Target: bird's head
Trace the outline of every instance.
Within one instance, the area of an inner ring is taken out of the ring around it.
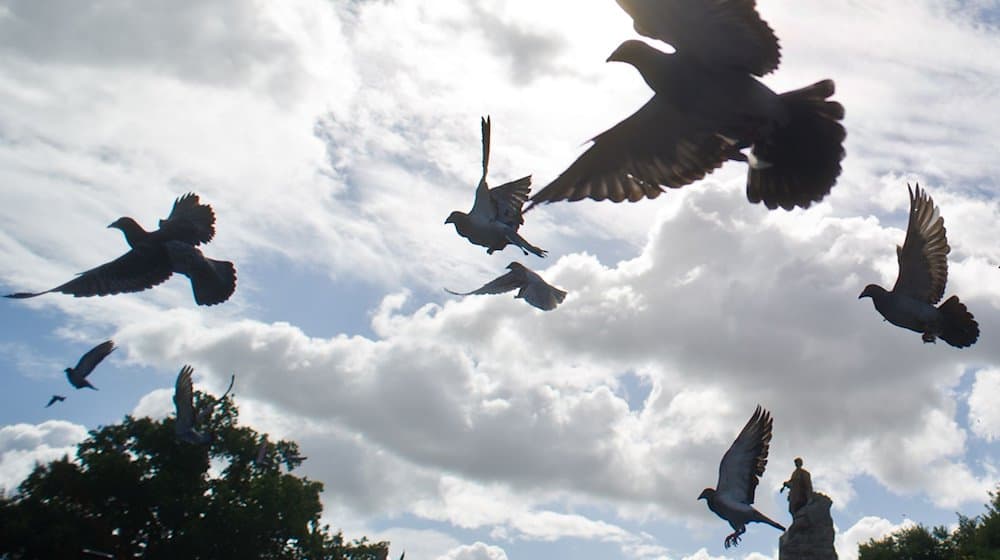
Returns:
[[[452,211],[444,222],[446,224],[453,223],[457,223],[461,221],[466,218],[466,214],[459,211]]]
[[[64,371],[65,372],[67,376],[71,376],[73,372],[73,369],[71,368],[65,368]]]
[[[857,299],[861,299],[865,297],[870,297],[874,299],[876,296],[880,296],[886,293],[886,290],[880,286],[873,284],[868,284],[864,289]]]
[[[124,232],[139,225],[131,218],[127,217],[121,217],[116,220],[106,227],[110,228],[118,229]]]
[[[705,488],[701,493],[698,498],[698,500],[704,499],[709,500],[716,492],[716,490],[712,488]]]
[[[522,271],[526,267],[520,263],[516,261],[514,261],[509,264],[506,268],[510,270],[522,269]]]
[[[616,61],[623,62],[635,65],[637,61],[649,56],[652,53],[658,52],[654,48],[643,42],[638,40],[626,40],[617,47],[606,60],[606,62]]]

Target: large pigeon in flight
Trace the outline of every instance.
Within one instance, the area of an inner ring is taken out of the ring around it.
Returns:
[[[529,195],[531,180],[530,175],[494,188],[490,189],[486,180],[490,148],[490,121],[488,117],[481,121],[482,133],[482,176],[477,188],[473,207],[468,214],[454,210],[446,219],[445,224],[453,223],[458,233],[469,240],[473,244],[486,247],[488,255],[503,249],[509,244],[517,246],[526,254],[530,253],[544,258],[546,251],[532,245],[519,235],[518,230],[524,222],[522,207]]]
[[[594,143],[556,179],[531,197],[531,205],[562,200],[590,199],[632,202],[661,195],[665,187],[677,188],[699,180],[729,159],[749,163],[746,192],[751,203],[763,202],[769,209],[807,207],[825,197],[836,182],[844,155],[843,106],[827,99],[835,93],[833,80],[824,80],[800,89],[778,94],[756,79],[778,68],[779,44],[772,30],[760,17],[752,0],[617,0],[633,19],[638,33],[671,44],[676,52],[670,55],[636,39],[623,42],[606,60],[633,64],[655,95],[634,114],[592,139]]]
[[[753,508],[755,490],[766,466],[770,440],[772,436],[772,419],[768,411],[758,405],[752,416],[723,457],[719,467],[719,475],[717,487],[704,489],[697,499],[705,499],[710,510],[729,523],[734,532],[726,537],[724,543],[725,548],[738,545],[741,535],[745,532],[747,523],[754,522],[766,523],[784,532],[784,527]]]
[[[123,216],[108,226],[122,231],[131,249],[119,258],[79,274],[76,278],[49,290],[35,293],[25,292],[6,295],[10,298],[29,298],[52,292],[59,292],[79,297],[101,296],[142,291],[153,287],[167,280],[175,272],[189,276],[196,304],[213,305],[226,301],[234,292],[236,284],[236,272],[233,263],[204,257],[196,245],[209,242],[214,236],[215,215],[210,206],[200,203],[197,195],[189,193],[176,199],[169,217],[159,221],[159,229],[151,232],[145,230],[132,218]]]
[[[931,197],[918,186],[909,188],[910,206],[907,233],[902,247],[897,246],[898,276],[892,290],[888,291],[876,284],[868,284],[858,298],[870,297],[877,311],[892,324],[921,333],[924,342],[933,342],[939,337],[950,345],[961,348],[975,344],[979,334],[978,323],[955,294],[939,306],[935,307],[943,296],[947,279],[947,256],[950,251],[943,220]]]
[[[457,292],[446,289],[448,293],[461,296],[504,293],[517,289],[518,291],[514,298],[522,298],[534,307],[547,311],[555,309],[564,299],[567,293],[550,285],[536,273],[515,260],[506,267],[511,271],[470,292]]]

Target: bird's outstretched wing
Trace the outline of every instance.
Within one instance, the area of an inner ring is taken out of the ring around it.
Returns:
[[[445,289],[449,293],[460,296],[475,295],[498,294],[508,292],[520,288],[525,285],[528,279],[524,267],[512,267],[510,271],[489,282],[477,289],[469,292],[457,292]]]
[[[199,249],[187,243],[179,241],[168,241],[163,244],[167,254],[173,271],[187,276],[190,280],[193,294],[197,304],[209,306],[224,302],[234,293],[236,285],[236,271],[232,262],[216,260],[205,257]]]
[[[182,241],[192,245],[209,242],[214,236],[215,215],[210,205],[200,203],[198,195],[190,192],[176,199],[168,218],[159,221],[159,229],[158,236],[165,240],[173,240]]]
[[[780,61],[780,47],[774,32],[756,11],[756,0],[617,0],[619,4],[633,19],[636,31],[642,35],[669,43],[680,53],[695,58],[712,67],[725,66],[762,76],[776,69]]]
[[[67,398],[65,396],[57,395],[53,395],[45,406],[45,408],[51,407],[54,403],[63,401]]]
[[[904,294],[932,305],[936,304],[943,296],[947,278],[947,256],[950,250],[946,237],[944,221],[930,196],[917,185],[914,189],[908,186],[910,198],[909,220],[906,237],[902,247],[897,246],[899,273],[892,292]]]
[[[491,218],[494,211],[490,196],[490,190],[486,178],[487,178],[488,164],[490,153],[491,131],[491,124],[490,117],[488,116],[481,120],[482,150],[482,176],[477,188],[473,206],[469,213],[471,215],[477,215],[482,217],[483,221],[487,221]]]
[[[94,370],[97,365],[116,349],[113,341],[109,340],[96,346],[84,354],[79,360],[75,368],[76,375],[81,379],[85,378]]]
[[[175,405],[176,415],[175,432],[179,435],[191,432],[194,428],[193,387],[191,376],[193,372],[193,368],[188,365],[184,365],[179,373],[175,385],[175,391],[173,399]]]
[[[4,297],[20,299],[29,298],[52,292],[58,292],[79,297],[101,296],[142,291],[153,287],[167,280],[172,274],[169,261],[159,252],[152,250],[131,250],[115,260],[81,273],[73,279],[52,289],[35,293],[25,292],[9,294]]]
[[[496,220],[505,224],[516,230],[524,223],[522,208],[530,193],[531,177],[530,175],[494,188],[489,191],[490,198],[494,209]]]
[[[754,503],[755,490],[766,466],[773,422],[768,411],[758,405],[752,416],[723,457],[719,469],[719,478],[716,491],[732,501],[749,505]]]
[[[531,205],[526,210],[539,203],[566,200],[574,201],[586,198],[619,202],[626,200],[633,202],[646,198],[656,198],[663,190],[661,185],[674,188],[686,185],[702,178],[709,172],[721,166],[732,150],[721,136],[704,123],[696,122],[657,95],[632,115],[593,139],[593,144],[567,169],[553,181],[531,197]]]

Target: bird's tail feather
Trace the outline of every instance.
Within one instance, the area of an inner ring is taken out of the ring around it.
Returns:
[[[952,296],[938,308],[943,316],[943,323],[939,337],[949,344],[958,348],[970,346],[977,341],[979,334],[979,327],[973,316],[957,296]]]
[[[762,522],[782,531],[786,531],[786,528],[780,524],[774,521],[758,511],[754,510],[755,516],[754,521]]]
[[[846,132],[840,122],[844,117],[844,109],[840,103],[827,100],[834,92],[834,81],[824,80],[812,85],[781,94],[780,98],[789,117],[786,123],[777,126],[767,137],[753,145],[747,183],[747,197],[752,203],[763,202],[770,210],[779,206],[789,211],[796,206],[804,208],[822,199],[829,193],[841,171],[841,161],[845,154],[843,147]]]

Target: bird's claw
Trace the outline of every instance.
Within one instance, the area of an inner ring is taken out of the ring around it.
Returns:
[[[923,333],[922,336],[922,341],[925,343],[936,343],[936,338],[934,334],[928,333]]]
[[[734,547],[738,545],[740,541],[740,535],[734,533],[727,536],[724,543],[724,547],[727,549],[731,547]]]

